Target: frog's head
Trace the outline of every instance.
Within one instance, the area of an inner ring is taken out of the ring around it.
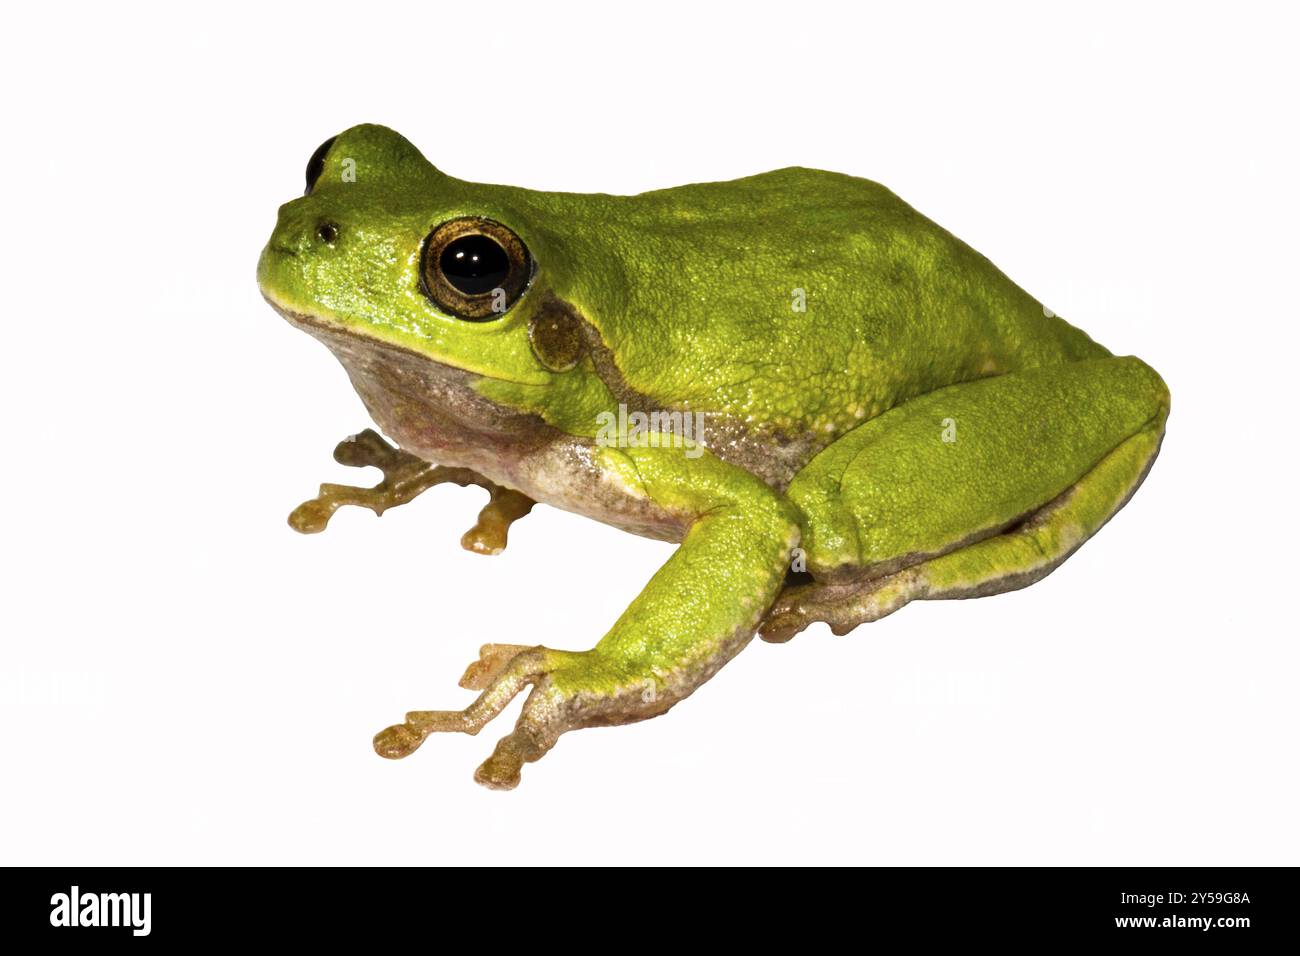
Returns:
[[[260,258],[257,273],[262,294],[284,316],[326,343],[339,356],[376,418],[387,428],[395,406],[405,408],[417,394],[434,398],[441,391],[446,411],[479,429],[500,424],[480,421],[488,412],[477,406],[485,380],[515,390],[547,385],[577,364],[582,348],[572,324],[553,320],[557,309],[549,277],[539,273],[538,252],[554,242],[536,226],[543,219],[529,190],[466,183],[439,172],[406,138],[381,126],[362,124],[324,142],[309,159],[305,195],[281,206],[276,227]]]
[[[281,206],[276,227],[258,262],[258,282],[265,297],[288,318],[311,329],[342,331],[407,348],[455,368],[519,382],[538,382],[545,369],[530,352],[523,307],[537,270],[529,239],[527,190],[481,186],[441,174],[406,138],[382,126],[361,125],[330,138],[315,151],[307,166],[305,195]]]

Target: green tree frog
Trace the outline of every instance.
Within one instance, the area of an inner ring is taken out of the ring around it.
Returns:
[[[606,634],[587,651],[487,643],[460,683],[481,693],[465,710],[419,710],[375,736],[375,750],[389,759],[408,755],[434,732],[477,733],[525,689],[530,690],[517,724],[476,771],[478,783],[507,789],[568,730],[654,718],[694,692],[757,635],[783,642],[816,621],[841,634],[919,599],[972,598],[1024,587],[1050,573],[1127,502],[1156,458],[1170,405],[1158,373],[1134,357],[1118,357],[1045,308],[979,254],[873,181],[804,167],[627,196],[548,192],[462,181],[437,170],[407,139],[382,126],[361,124],[325,142],[308,162],[306,194],[285,204],[257,267],[260,290],[276,311],[333,350],[375,422],[395,444],[368,430],[336,448],[339,462],[381,467],[385,479],[374,488],[325,485],[289,519],[300,532],[319,531],[342,504],[384,511],[441,482],[482,485],[492,496],[463,545],[486,554],[502,550],[509,525],[539,501],[680,546]]]

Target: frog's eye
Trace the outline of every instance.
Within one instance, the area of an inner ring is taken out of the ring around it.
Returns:
[[[331,137],[319,146],[311,156],[306,168],[306,186],[304,195],[310,195],[323,170],[326,157],[337,137]]]
[[[463,319],[482,321],[497,318],[513,305],[526,288],[531,277],[532,265],[528,250],[520,238],[506,226],[492,220],[478,217],[466,217],[442,223],[431,232],[424,242],[421,258],[421,290],[442,310]]]

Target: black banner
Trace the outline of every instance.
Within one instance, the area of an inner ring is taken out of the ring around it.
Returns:
[[[10,936],[42,943],[140,947],[162,942],[234,943],[248,941],[338,944],[395,941],[424,933],[420,947],[450,946],[474,928],[498,936],[514,921],[522,943],[537,933],[563,938],[570,929],[647,937],[676,931],[694,933],[702,921],[705,933],[796,933],[821,945],[851,933],[864,941],[894,939],[969,941],[1122,941],[1179,945],[1199,940],[1234,949],[1254,942],[1285,943],[1296,936],[1295,879],[1291,869],[874,869],[730,874],[626,871],[604,876],[544,869],[522,874],[492,868],[469,874],[444,870],[306,869],[52,869],[10,869],[0,912]]]

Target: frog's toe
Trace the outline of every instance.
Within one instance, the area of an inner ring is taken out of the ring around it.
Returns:
[[[574,697],[557,691],[549,677],[544,677],[530,694],[514,729],[497,743],[491,755],[475,771],[474,778],[476,782],[491,789],[506,790],[512,789],[520,783],[522,764],[540,759],[555,745],[562,733],[582,725],[574,719]]]
[[[550,750],[567,727],[552,720],[538,720],[535,716],[528,719],[521,717],[519,725],[509,734],[498,742],[491,755],[474,772],[474,781],[493,790],[512,790],[520,783],[523,763],[537,761]],[[538,692],[530,696],[530,703]],[[525,713],[529,710],[526,704]]]
[[[430,734],[441,732],[461,732],[473,735],[515,696],[516,691],[507,697],[495,709],[483,707],[482,697],[474,704],[462,711],[414,711],[407,714],[404,723],[390,726],[376,734],[373,741],[375,752],[391,760],[407,756],[418,748]]]
[[[512,790],[521,782],[521,771],[525,758],[513,744],[512,738],[508,737],[499,742],[492,755],[474,771],[474,781],[493,790]]]
[[[326,500],[316,498],[305,502],[295,508],[288,518],[288,522],[293,529],[303,534],[312,534],[322,532],[326,527],[337,506]]]
[[[472,690],[485,690],[500,675],[517,655],[532,648],[522,645],[488,643],[481,646],[479,659],[468,666],[458,683],[460,687]]]
[[[406,723],[388,727],[374,736],[373,745],[377,754],[388,759],[397,759],[407,756],[419,747],[426,737]]]
[[[789,641],[811,623],[807,610],[800,601],[801,593],[798,588],[788,588],[779,595],[777,600],[769,609],[759,627],[758,635],[762,640],[772,643],[783,643]]]
[[[483,480],[477,482],[490,492],[490,499],[480,512],[475,526],[462,536],[461,543],[463,548],[478,554],[493,555],[501,553],[507,546],[509,528],[514,522],[527,515],[535,504],[534,500],[517,491]]]
[[[392,468],[414,456],[409,456],[390,443],[372,429],[366,429],[361,432],[351,436],[338,443],[334,450],[333,457],[338,463],[351,467],[376,467],[382,469]]]

